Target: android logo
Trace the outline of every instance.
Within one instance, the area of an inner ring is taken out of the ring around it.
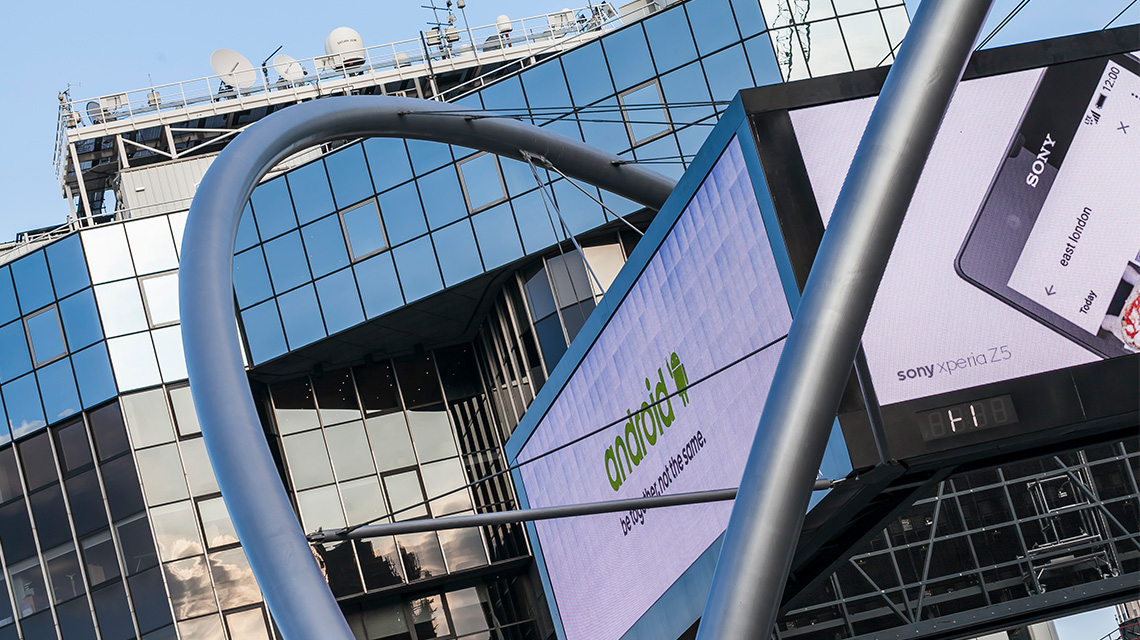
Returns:
[[[683,406],[687,406],[688,402],[687,390],[688,380],[684,366],[681,362],[677,352],[672,352],[668,366],[675,384],[678,394],[682,401]]]

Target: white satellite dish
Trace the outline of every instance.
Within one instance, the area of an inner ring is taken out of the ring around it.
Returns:
[[[365,58],[363,51],[364,47],[360,34],[355,30],[349,27],[337,27],[327,36],[324,47],[327,55],[333,57],[336,67],[353,66],[363,63]]]
[[[306,70],[293,58],[286,54],[279,54],[274,59],[273,68],[280,77],[288,82],[294,83],[302,80],[306,74]]]
[[[257,83],[257,72],[249,61],[242,55],[235,51],[227,49],[218,49],[211,54],[210,63],[214,72],[225,84],[238,89],[246,89]]]

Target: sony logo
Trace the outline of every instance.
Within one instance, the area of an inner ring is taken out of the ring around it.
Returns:
[[[1037,155],[1032,165],[1032,172],[1026,176],[1026,183],[1030,186],[1035,188],[1039,181],[1039,177],[1043,172],[1056,141],[1051,138],[1051,134],[1047,133],[1044,141],[1041,146],[1040,151]]]

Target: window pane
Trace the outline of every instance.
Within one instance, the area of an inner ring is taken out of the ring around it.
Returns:
[[[10,566],[11,583],[14,593],[22,595],[17,604],[22,618],[49,608],[49,602],[42,569],[37,559],[30,559],[29,561]]]
[[[225,636],[220,617],[216,615],[186,621],[178,623],[178,629],[180,637],[184,640],[225,640]]]
[[[25,502],[18,500],[0,508],[0,545],[2,545],[6,561],[10,564],[18,562],[35,554],[35,547],[32,535],[30,520]]]
[[[278,297],[278,302],[286,336],[290,349],[295,349],[320,339],[326,336],[325,330],[314,288],[312,285],[307,285]]]
[[[375,200],[370,200],[354,208],[341,213],[353,260],[357,260],[368,255],[387,248],[387,244],[380,220],[379,213]]]
[[[329,586],[334,596],[339,597],[361,593],[363,589],[359,570],[353,552],[353,545],[349,542],[316,544],[314,548],[323,563]]]
[[[71,364],[68,360],[64,359],[42,368],[35,373],[42,393],[46,419],[52,423],[79,412],[81,408],[79,397]]]
[[[557,315],[552,315],[535,323],[535,329],[548,370],[552,370],[557,363],[567,347],[566,341],[560,321]]]
[[[424,484],[429,499],[435,498],[430,503],[431,510],[434,517],[449,515],[472,508],[471,500],[465,488],[466,482],[462,465],[457,457],[449,460],[423,465],[421,470]]]
[[[484,106],[488,110],[511,109],[517,109],[525,105],[525,101],[518,75],[492,84],[479,92]]]
[[[447,286],[453,286],[482,273],[483,269],[471,224],[464,220],[433,233],[432,238],[435,245],[444,281]]]
[[[376,473],[371,457],[369,445],[362,422],[357,421],[338,426],[326,428],[325,435],[332,459],[334,470],[339,481]]]
[[[11,276],[10,268],[6,266],[0,269],[0,323],[8,322],[19,317],[20,313]]]
[[[192,496],[199,496],[219,491],[218,485],[208,457],[203,438],[201,438],[180,441],[179,445],[190,491]]]
[[[441,143],[411,139],[407,139],[406,142],[414,171],[417,176],[454,162],[449,145]]]
[[[766,25],[758,3],[754,0],[731,0],[731,2],[738,26],[744,38],[760,33],[766,29]],[[824,3],[816,2],[815,5],[823,5],[829,3]]]
[[[198,508],[206,538],[206,544],[210,549],[238,543],[237,535],[222,498],[218,497],[198,502]]]
[[[225,616],[227,625],[229,629],[231,638],[245,640],[270,640],[270,635],[266,627],[265,617],[261,609],[256,609],[229,613]]]
[[[577,121],[580,127],[584,141],[611,153],[618,154],[630,147],[625,125],[616,98],[612,97],[596,105],[599,111],[586,111],[577,116]],[[532,176],[530,182],[533,187],[534,181]]]
[[[413,581],[446,574],[443,557],[435,531],[419,534],[409,534],[396,537],[404,562],[405,574],[409,581]]]
[[[393,252],[399,275],[406,299],[411,302],[427,296],[443,288],[442,280],[431,241],[427,236],[395,248]]]
[[[302,225],[322,217],[335,209],[328,179],[323,161],[319,159],[290,172],[285,176],[289,186],[298,220]]]
[[[600,41],[580,46],[562,56],[562,62],[573,98],[573,104],[580,107],[592,104],[603,98],[613,95],[614,90],[607,72],[606,60]],[[619,57],[611,59],[615,68],[628,62]],[[629,28],[613,34],[628,32]],[[612,34],[606,40],[613,39]],[[648,59],[647,49],[644,54]]]
[[[180,559],[202,552],[202,545],[194,517],[192,503],[187,501],[152,509],[150,513],[155,532],[159,555],[165,561]]]
[[[394,361],[395,368],[405,405],[410,408],[442,401],[442,395],[439,381],[433,358],[430,354],[403,357]]]
[[[117,526],[124,561],[128,574],[133,575],[155,566],[158,562],[148,520],[145,515],[141,514],[135,518]]]
[[[95,293],[101,315],[103,328],[107,336],[116,336],[143,330],[149,327],[137,282],[132,279],[95,286]]]
[[[104,531],[82,541],[83,554],[90,583],[95,586],[116,578],[121,575],[113,542],[109,531]]]
[[[475,211],[502,200],[506,196],[499,172],[497,159],[494,154],[486,153],[477,156],[458,165],[470,210]]]
[[[411,182],[381,194],[377,198],[378,203],[389,242],[393,245],[400,244],[420,235],[427,231],[427,225],[423,210],[415,183]]]
[[[83,231],[81,237],[90,270],[92,282],[96,284],[129,277],[135,275],[125,233],[122,225],[108,225]]]
[[[156,327],[179,321],[178,294],[178,271],[140,280],[151,327]]]
[[[531,109],[564,110],[572,104],[562,69],[556,58],[528,68],[527,73],[521,75],[526,94],[527,100]]]
[[[247,202],[240,220],[235,245],[235,251],[242,251],[260,242],[251,206]],[[175,239],[176,247],[180,254],[183,234],[188,211],[180,214],[171,214],[170,220]]]
[[[122,414],[117,403],[112,403],[91,412],[88,416],[91,422],[97,452],[100,460],[104,461],[114,456],[129,450]]]
[[[169,224],[165,215],[130,221],[125,226],[136,271],[140,275],[173,269],[179,265]]]
[[[85,408],[101,402],[116,395],[117,391],[106,346],[102,344],[96,344],[78,353],[73,354],[71,358],[77,379],[79,392]]]
[[[125,591],[122,583],[116,583],[92,593],[96,614],[102,637],[109,640],[113,638],[129,638],[133,636],[134,632],[130,611],[125,595]]]
[[[387,412],[400,409],[401,405],[398,391],[390,362],[385,360],[369,365],[355,367],[353,371],[359,395],[363,403],[363,407],[368,417],[377,412]]]
[[[103,337],[99,318],[92,290],[86,290],[59,302],[59,310],[67,340],[73,352],[95,342]]]
[[[410,466],[416,464],[416,460],[407,428],[403,412],[396,412],[385,415],[367,418],[367,432],[369,439],[372,444],[371,449],[377,467],[381,472],[393,469]]]
[[[251,568],[243,550],[239,547],[209,554],[209,563],[219,601],[223,609],[243,606],[260,602],[262,598]]]
[[[354,540],[354,546],[360,559],[361,569],[364,575],[365,585],[368,589],[377,589],[397,584],[403,581],[402,572],[402,563],[400,559],[394,538],[372,538],[365,540]]]
[[[677,8],[669,11],[662,12],[643,21],[644,27],[648,37],[654,60],[659,71],[663,72],[696,59],[697,54],[684,9]]]
[[[62,297],[69,295],[89,285],[90,281],[79,235],[72,235],[47,247],[46,252],[56,295]]]
[[[317,430],[284,437],[284,448],[289,469],[295,489],[300,490],[332,482],[333,478],[326,447],[321,431]]]
[[[645,36],[640,26],[617,30],[602,41],[610,64],[610,69],[616,88],[620,91],[644,82],[656,75]]]
[[[399,282],[397,278],[391,253],[383,253],[356,264],[353,268],[356,274],[365,311],[368,318],[376,317],[403,305],[404,300]]]
[[[15,458],[15,451],[13,447],[8,447],[0,451],[0,503],[6,502],[22,495],[23,491]]]
[[[136,449],[173,441],[174,433],[163,390],[159,388],[143,392],[122,396],[123,415],[131,435],[131,441]]]
[[[553,245],[561,234],[556,237],[551,214],[544,203],[543,196],[540,191],[536,190],[516,198],[512,202],[522,239],[524,248],[529,255]]]
[[[320,529],[332,529],[346,526],[335,486],[329,486],[297,493],[297,499],[303,525],[306,532],[311,532]]]
[[[54,299],[54,295],[45,257],[42,251],[22,258],[12,263],[11,270],[20,307],[23,313],[27,314],[48,304]]]
[[[745,42],[745,50],[751,66],[756,86],[763,86],[782,82],[781,72],[773,51],[771,37],[763,34]]]
[[[85,425],[80,419],[69,424],[59,427],[55,432],[60,460],[60,465],[65,475],[92,463],[91,451]],[[0,496],[4,492],[0,490]]]
[[[252,206],[253,213],[260,236],[264,240],[268,240],[297,227],[286,179],[282,177],[260,184],[253,192],[250,199]]]
[[[263,252],[259,246],[234,256],[233,276],[235,291],[239,307],[244,309],[271,296],[273,293]]]
[[[32,349],[37,365],[47,362],[65,353],[66,349],[57,309],[53,306],[26,319],[28,335],[31,341]]]
[[[56,603],[61,603],[83,594],[85,590],[79,568],[79,561],[73,545],[69,544],[64,547],[49,551],[44,554],[48,569],[48,575],[53,597]]]
[[[156,505],[183,499],[188,497],[186,481],[179,458],[177,446],[170,444],[136,452],[139,472],[147,499],[148,505]]]
[[[526,292],[533,320],[539,320],[555,312],[557,308],[548,275],[547,269],[541,269],[526,282],[524,288]]]
[[[133,461],[128,455],[103,464],[102,467],[105,486],[112,516],[115,521],[143,510],[143,502],[138,478]]]
[[[856,69],[868,68],[879,65],[889,54],[891,50],[878,12],[868,12],[863,14],[848,16],[840,18],[843,34],[853,63]],[[813,55],[811,64],[813,75],[816,75],[815,68],[815,59]]]
[[[35,378],[31,373],[0,387],[0,392],[3,396],[11,433],[14,440],[44,427],[46,423]]]
[[[172,622],[170,610],[160,570],[156,568],[128,579],[136,616],[141,632],[146,633]]]
[[[704,55],[740,40],[728,0],[692,0],[685,6],[700,53]]]
[[[487,269],[493,269],[522,257],[524,253],[511,208],[508,203],[503,203],[472,216],[472,222],[478,242],[479,249]]]
[[[118,388],[123,392],[159,384],[162,380],[154,351],[154,346],[149,332],[109,339],[107,345]]]
[[[192,435],[201,431],[193,401],[190,387],[170,388],[168,392],[175,416],[179,434],[183,436]]]
[[[24,325],[21,321],[17,321],[0,328],[0,381],[7,381],[30,371],[32,367],[27,340],[25,334]]]
[[[411,167],[403,139],[397,138],[371,138],[364,141],[364,149],[371,171],[373,182],[377,191],[383,191],[412,178]]]
[[[457,591],[447,592],[446,597],[448,606],[455,628],[455,633],[459,635],[486,630],[494,624],[493,618],[488,617],[491,612],[491,604],[478,588],[473,587]]]
[[[271,300],[246,310],[241,313],[244,328],[244,334],[253,362],[257,364],[267,361],[286,352],[287,348],[276,301]]]
[[[749,68],[741,46],[736,46],[720,52],[704,60],[703,64],[714,101],[730,101],[741,88],[752,86],[753,82]]]
[[[338,149],[333,153],[325,156],[324,161],[328,170],[337,207],[342,208],[372,196],[374,193],[368,167],[365,161],[362,145],[356,144],[351,146]]]
[[[420,504],[424,498],[417,471],[409,471],[403,473],[385,476],[383,480],[395,521],[408,520],[427,516],[428,512],[425,506]]]
[[[345,269],[316,281],[315,285],[326,325],[330,334],[339,332],[364,321],[364,313],[352,269]]]
[[[62,490],[59,484],[54,484],[30,495],[29,500],[41,545],[45,549],[70,541],[71,537],[66,508],[64,504]]]
[[[33,492],[43,487],[58,481],[58,477],[49,438],[46,433],[18,444],[20,460],[23,464],[28,491]]]
[[[711,99],[700,63],[693,63],[664,75],[659,80],[666,102],[669,106],[669,113],[673,122],[680,124],[696,122],[713,115],[715,111],[711,104],[707,104]],[[698,103],[698,106],[677,107],[673,105],[679,103]],[[703,128],[706,134],[709,128]]]
[[[90,608],[86,599],[76,599],[65,604],[57,606],[57,612],[59,619],[60,632],[66,640],[94,640],[96,636]],[[34,637],[27,633],[27,627],[25,626],[25,638]],[[0,637],[3,637],[3,632],[0,632]],[[15,638],[14,630],[12,637]]]
[[[301,228],[302,233],[311,271],[315,279],[346,266],[349,261],[342,230],[338,216],[332,215]]]
[[[217,611],[217,607],[205,559],[202,555],[170,563],[164,566],[172,605],[176,616],[179,620]]]
[[[78,535],[82,536],[107,526],[107,518],[96,472],[92,469],[66,480],[65,484],[71,512],[71,518]],[[141,510],[141,500],[137,508]],[[132,473],[131,481],[135,480]]]
[[[185,360],[185,353],[182,341],[181,326],[174,325],[152,331],[152,337],[160,368],[163,382],[174,382],[187,379],[188,375]]]
[[[343,483],[339,485],[347,520],[350,524],[360,524],[373,521],[388,522],[389,518],[377,519],[384,516],[388,513],[377,476],[370,477]]]
[[[313,394],[308,379],[303,379],[275,384],[270,388],[275,408],[275,415],[279,431],[283,434],[288,434],[315,428],[319,426]]]
[[[659,107],[663,102],[658,85],[654,82],[622,95],[621,99],[626,119],[629,123],[630,138],[633,144],[637,144],[670,129],[668,117],[664,109],[646,107]]]
[[[302,258],[304,254],[299,232],[292,232],[266,243],[264,249],[274,290],[279,293],[289,290],[312,279],[306,264]]]

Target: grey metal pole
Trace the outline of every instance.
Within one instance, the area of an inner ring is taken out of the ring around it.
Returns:
[[[920,6],[878,100],[845,181],[801,299],[772,384],[734,506],[699,629],[698,640],[728,640],[766,638],[771,634],[815,477],[874,298],[909,203],[946,110],[993,0],[925,0]]]

